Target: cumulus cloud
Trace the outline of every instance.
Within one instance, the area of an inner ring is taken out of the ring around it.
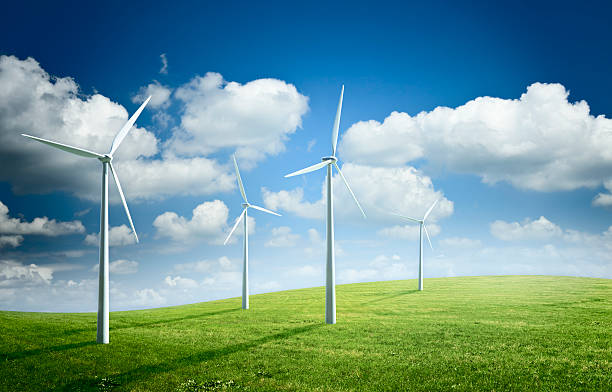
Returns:
[[[53,278],[53,271],[51,268],[34,264],[27,265],[17,261],[9,260],[0,260],[0,287],[19,287],[27,285],[49,284]]]
[[[479,97],[457,108],[439,107],[430,112],[422,112],[413,117],[405,113],[393,112],[382,123],[375,121],[362,121],[352,125],[343,136],[339,147],[343,157],[350,161],[366,164],[398,166],[424,158],[429,164],[460,173],[468,173],[480,176],[485,183],[493,184],[499,181],[505,181],[518,188],[541,191],[570,190],[582,187],[594,187],[611,178],[612,166],[612,121],[601,115],[596,117],[591,114],[586,101],[568,102],[569,92],[560,84],[533,83],[519,99],[503,99],[491,97]]]
[[[294,247],[299,239],[301,235],[292,233],[291,227],[285,226],[280,226],[282,227],[272,228],[271,235],[272,233],[272,238],[264,244],[267,247]]]
[[[109,270],[110,274],[124,275],[138,273],[138,268],[139,262],[135,261],[121,259],[119,260],[113,261],[109,263]],[[99,271],[99,264],[95,264],[92,268],[92,271],[97,272]]]
[[[347,163],[341,168],[354,193],[364,209],[370,220],[389,223],[398,222],[398,218],[390,212],[399,212],[408,216],[421,217],[436,199],[440,200],[428,219],[432,222],[451,215],[453,211],[453,202],[444,197],[443,192],[435,190],[431,179],[415,168],[409,167],[377,167]],[[287,191],[273,192],[263,188],[262,192],[265,205],[269,208],[283,210],[305,218],[314,218],[325,219],[325,183],[321,187],[321,198],[313,203],[303,200],[303,190],[299,188]],[[345,185],[339,175],[335,174],[332,180],[334,189],[334,214],[338,217],[362,220],[361,214]]]
[[[378,231],[377,234],[383,237],[388,238],[398,239],[417,240],[419,237],[419,225],[415,223],[414,224],[400,225],[396,225],[384,228]],[[427,224],[426,222],[427,231],[430,237],[434,237],[438,235],[441,231],[440,226],[435,224]],[[425,238],[426,234],[424,232],[423,237],[424,242],[427,242],[427,239]]]
[[[32,235],[55,236],[82,233],[86,230],[80,221],[59,222],[54,219],[49,219],[46,217],[36,217],[30,222],[23,221],[18,218],[9,218],[9,208],[0,201],[0,234],[11,234],[14,236],[7,236],[4,240],[0,241],[12,246],[18,246],[23,239],[21,235]]]
[[[231,260],[225,256],[222,256],[215,260],[203,260],[195,262],[175,264],[174,266],[174,270],[180,273],[210,273],[217,270],[233,270],[233,264]]]
[[[501,220],[497,220],[490,224],[490,228],[491,234],[497,238],[506,241],[529,240],[546,240],[561,236],[563,233],[562,229],[557,225],[542,216],[540,218],[534,221],[527,218],[522,223],[516,222],[506,222]]]
[[[190,243],[198,241],[202,241],[214,244],[219,244],[223,242],[227,233],[228,227],[227,221],[229,209],[222,200],[215,200],[211,202],[205,202],[197,206],[193,209],[191,219],[179,215],[174,212],[166,212],[156,217],[153,224],[157,231],[157,236],[170,238],[174,241],[184,243]],[[249,234],[253,233],[255,229],[255,219],[249,216]],[[242,224],[236,229],[236,234],[242,233]]]
[[[0,61],[0,181],[9,181],[15,194],[35,193],[39,194],[57,191],[63,191],[84,199],[99,202],[100,165],[97,160],[82,158],[24,138],[19,134],[26,133],[98,152],[108,151],[116,134],[128,118],[128,109],[99,94],[88,96],[81,94],[77,83],[69,77],[57,78],[50,75],[33,59],[20,60],[16,57],[2,55]],[[231,168],[203,156],[180,157],[171,151],[160,147],[160,142],[154,134],[136,125],[129,133],[115,155],[114,165],[122,182],[123,188],[128,200],[149,199],[159,199],[174,195],[204,195],[232,190],[235,186]],[[161,93],[155,95],[159,106],[165,105],[168,93],[163,86],[154,83],[150,87]],[[111,202],[118,203],[119,199],[117,192],[111,189]],[[78,174],[74,170],[75,166],[79,168]]]
[[[190,156],[208,154],[223,148],[231,148],[236,150],[236,154],[247,168],[268,155],[275,155],[284,150],[284,144],[290,135],[301,126],[303,116],[308,109],[308,99],[299,93],[294,86],[277,79],[259,79],[244,84],[224,81],[221,74],[209,72],[204,77],[198,76],[175,91],[175,97],[183,103],[183,112],[180,123],[180,131],[174,134],[168,147],[178,155]]]
[[[183,278],[179,276],[175,276],[174,278],[170,276],[166,276],[164,280],[165,284],[170,287],[174,287],[182,289],[188,289],[197,288],[198,284],[195,280],[188,278]]]
[[[14,248],[20,246],[20,245],[23,241],[23,236],[19,235],[9,235],[7,236],[0,236],[0,248],[7,247],[12,247]]]
[[[604,186],[609,193],[600,193],[596,195],[592,202],[592,206],[604,207],[608,207],[606,208],[612,207],[612,179],[604,181]]]
[[[136,243],[135,237],[131,230],[127,225],[123,224],[123,225],[111,227],[109,230],[109,246],[121,246],[130,245]],[[88,245],[95,246],[99,246],[99,233],[92,233],[87,235],[84,241]]]
[[[156,80],[146,86],[141,87],[138,93],[132,97],[132,102],[140,104],[146,100],[150,96],[152,97],[147,106],[148,108],[159,109],[163,109],[168,107],[170,103],[170,96],[173,90],[167,86],[162,85]]]

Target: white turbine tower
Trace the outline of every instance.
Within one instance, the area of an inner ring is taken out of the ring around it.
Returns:
[[[327,200],[327,217],[326,240],[327,244],[326,265],[326,314],[325,318],[327,324],[336,324],[335,274],[334,230],[333,219],[333,203],[332,180],[332,166],[335,166],[337,170],[364,217],[366,216],[363,210],[337,164],[336,151],[340,119],[343,99],[344,86],[342,86],[340,97],[333,127],[332,138],[332,155],[327,157],[323,157],[321,162],[303,169],[286,175],[285,177],[290,177],[314,171],[327,166],[326,188],[327,192],[326,198]]]
[[[424,216],[421,220],[405,216],[395,213],[393,214],[406,219],[418,223],[419,223],[419,278],[418,290],[423,291],[423,230],[424,230],[431,248],[433,251],[433,247],[431,243],[430,238],[425,225],[426,220],[437,203],[439,199],[438,198],[431,206],[427,211]]]
[[[87,158],[97,158],[102,164],[102,186],[100,224],[100,246],[99,269],[99,289],[97,323],[97,343],[109,344],[109,257],[108,214],[108,168],[110,167],[128,219],[137,242],[138,238],[131,217],[119,180],[115,170],[112,164],[113,155],[151,98],[150,96],[125,124],[114,138],[109,154],[101,154],[83,149],[25,134],[21,135],[48,145]]]
[[[247,199],[239,171],[235,156],[233,158],[237,180],[244,203],[242,203],[243,211],[237,219],[233,227],[224,242],[224,246],[227,243],[240,222],[241,219],[244,219],[243,259],[243,270],[242,293],[242,309],[249,309],[249,298],[248,275],[248,214],[247,212],[248,208],[253,208],[274,215],[281,216],[280,214],[255,205],[250,204]]]

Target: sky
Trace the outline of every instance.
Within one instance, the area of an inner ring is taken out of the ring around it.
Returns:
[[[298,5],[285,2],[179,2],[175,4],[106,2],[92,5],[27,1],[8,5],[0,39],[0,310],[83,312],[96,310],[101,163],[69,154],[19,136],[26,133],[106,154],[116,133],[149,94],[153,97],[113,159],[141,242],[136,244],[112,179],[110,183],[110,310],[151,308],[240,296],[243,233],[239,229],[227,246],[222,244],[242,208],[231,156],[235,153],[250,202],[281,213],[281,217],[249,211],[251,294],[323,285],[325,257],[324,170],[286,179],[284,175],[310,165],[331,154],[331,132],[341,86],[345,89],[337,156],[343,172],[369,218],[364,220],[340,179],[334,174],[336,276],[338,284],[418,277],[418,227],[392,213],[420,218],[434,201],[440,199],[427,224],[434,249],[425,244],[425,290],[428,278],[483,275],[538,274],[612,278],[612,76],[610,5],[605,2],[528,2],[455,4],[451,2],[313,2]]]

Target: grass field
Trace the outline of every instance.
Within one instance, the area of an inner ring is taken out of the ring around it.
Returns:
[[[434,390],[454,391],[491,390],[607,391],[612,389],[612,280],[603,279],[539,276],[502,276],[426,279],[424,292],[415,291],[416,281],[397,281],[342,285],[337,287],[338,324],[324,325],[324,287],[251,296],[251,310],[241,310],[239,298],[160,309],[111,313],[109,346],[95,344],[96,315],[0,312],[0,388],[6,391],[79,390],[192,391],[225,390],[369,391]]]

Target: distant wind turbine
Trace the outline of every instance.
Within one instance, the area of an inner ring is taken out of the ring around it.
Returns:
[[[430,238],[425,225],[426,220],[437,203],[438,203],[439,199],[438,198],[431,206],[427,211],[424,216],[421,220],[405,216],[395,213],[393,214],[400,217],[414,222],[419,223],[419,279],[418,290],[423,291],[423,230],[424,230],[431,248],[433,251],[433,247],[431,243]]]
[[[244,219],[243,259],[243,270],[242,293],[242,309],[249,309],[249,296],[248,273],[248,216],[247,212],[248,208],[253,208],[274,215],[281,216],[280,214],[255,205],[250,204],[247,199],[235,156],[233,156],[234,165],[238,184],[244,203],[242,203],[243,211],[237,219],[233,227],[224,242],[224,246],[227,243],[240,222],[241,219]]]
[[[113,155],[151,98],[150,96],[138,109],[115,136],[109,154],[101,154],[83,149],[25,134],[21,135],[62,150],[87,158],[95,158],[102,162],[102,184],[100,230],[99,286],[97,328],[97,343],[109,344],[109,256],[108,215],[108,168],[110,167],[128,219],[137,242],[139,242],[131,217],[119,180],[115,170],[112,164]]]
[[[311,172],[327,166],[326,188],[327,190],[327,217],[326,240],[327,244],[326,267],[326,314],[325,318],[327,324],[336,324],[335,274],[334,230],[333,217],[333,200],[332,177],[332,165],[336,168],[365,219],[365,213],[356,198],[347,181],[343,175],[337,163],[336,152],[339,127],[343,98],[344,86],[342,86],[340,97],[338,105],[332,133],[332,155],[327,157],[323,157],[321,162],[298,171],[285,175],[285,177],[290,177]]]

